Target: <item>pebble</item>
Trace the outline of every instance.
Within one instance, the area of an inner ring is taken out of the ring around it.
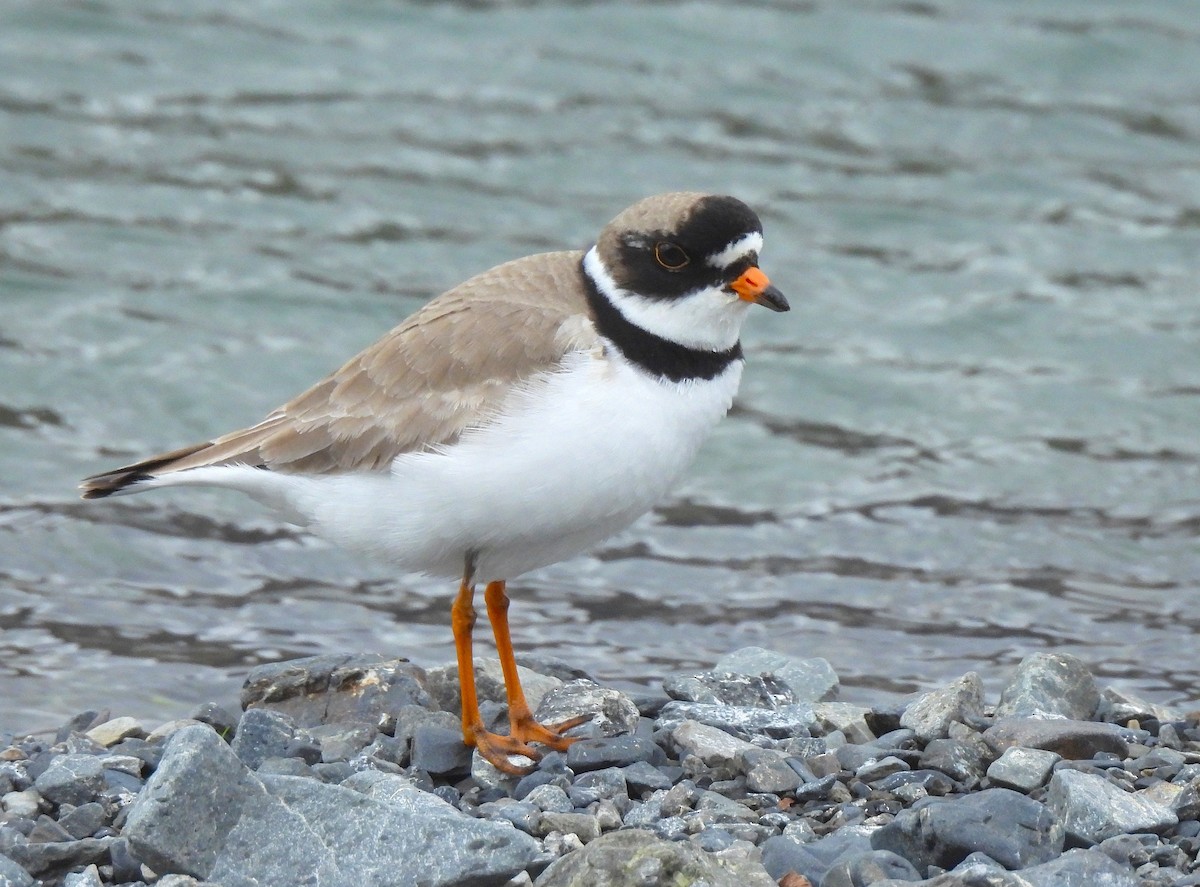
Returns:
[[[709,671],[668,677],[660,695],[634,700],[557,664],[529,677],[542,696],[540,719],[592,715],[566,752],[547,752],[527,776],[503,774],[463,746],[452,705],[453,665],[431,670],[375,657],[322,656],[255,669],[239,716],[209,703],[161,726],[85,711],[47,736],[5,735],[0,750],[0,885],[228,887],[311,881],[338,887],[392,880],[398,883],[537,885],[703,882],[713,885],[819,884],[826,887],[927,883],[932,887],[984,884],[1054,887],[1070,883],[1126,887],[1200,887],[1200,730],[1197,718],[1096,686],[1093,677],[1072,657],[1038,653],[1019,665],[992,710],[975,673],[909,700],[872,708],[835,701],[837,681],[827,664],[751,647],[722,659]],[[486,717],[504,723],[504,706],[491,699]]]

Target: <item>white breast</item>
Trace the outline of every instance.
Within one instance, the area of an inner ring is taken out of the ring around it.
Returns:
[[[628,525],[658,502],[682,474],[713,425],[729,410],[743,369],[740,360],[712,380],[676,383],[660,381],[637,369],[611,350],[603,359],[587,354],[573,354],[561,371],[542,378],[516,394],[498,419],[441,451],[401,455],[388,473],[286,479],[286,487],[276,489],[316,532],[346,546],[367,551],[404,569],[454,577],[460,576],[467,551],[476,553],[477,580],[510,579],[525,571],[570,557]]]

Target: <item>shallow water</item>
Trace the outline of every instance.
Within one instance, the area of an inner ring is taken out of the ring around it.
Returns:
[[[913,692],[978,668],[993,693],[1011,664],[1038,649],[1078,654],[1101,678],[1159,701],[1193,705],[1200,699],[1197,592],[1200,581],[1200,28],[1190,2],[809,2],[605,4],[471,2],[398,4],[95,2],[27,2],[0,11],[0,729],[37,729],[90,706],[162,720],[205,700],[232,701],[249,666],[282,657],[348,649],[405,655],[426,666],[452,661],[446,585],[360,562],[298,532],[233,494],[188,491],[85,504],[74,497],[79,476],[252,422],[354,353],[437,292],[490,265],[528,252],[584,245],[621,207],[646,194],[679,188],[735,193],[759,209],[767,228],[764,268],[793,302],[792,314],[754,316],[744,338],[749,361],[739,401],[673,499],[594,553],[523,577],[512,585],[514,638],[520,649],[563,658],[614,684],[647,686],[748,643],[830,659],[850,700]]]

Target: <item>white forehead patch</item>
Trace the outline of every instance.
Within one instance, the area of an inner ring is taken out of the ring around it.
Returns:
[[[706,264],[717,269],[729,267],[736,261],[751,253],[760,253],[763,247],[763,237],[761,232],[751,232],[735,240],[714,255],[706,257]]]

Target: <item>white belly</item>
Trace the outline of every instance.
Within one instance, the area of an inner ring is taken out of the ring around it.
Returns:
[[[295,482],[277,490],[315,532],[343,545],[368,552],[408,570],[458,577],[469,553],[475,556],[477,580],[509,579],[531,569],[569,558],[621,529],[654,506],[681,476],[712,427],[728,410],[740,380],[742,364],[737,362],[711,381],[673,383],[650,378],[617,356],[604,360],[581,354],[564,371],[545,378],[516,396],[503,417],[440,452],[400,455],[387,473],[298,478],[278,475],[273,479]]]

